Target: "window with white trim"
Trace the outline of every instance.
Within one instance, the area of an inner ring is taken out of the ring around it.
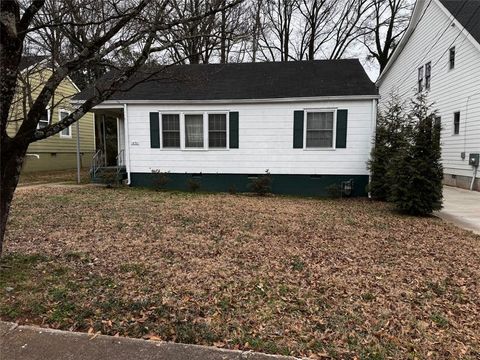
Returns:
[[[162,148],[180,148],[180,114],[162,114]]]
[[[71,126],[69,126],[61,131],[60,133],[60,137],[70,138],[72,137],[71,130]],[[70,115],[70,114],[68,111],[64,110],[60,110],[59,113],[59,121],[63,120],[64,119]]]
[[[209,148],[227,148],[227,117],[225,113],[214,113],[212,114],[208,114],[208,136]]]
[[[455,68],[455,60],[456,50],[455,46],[449,49],[449,69],[451,70]]]
[[[430,90],[431,82],[431,62],[427,62],[429,63],[425,64],[425,88],[426,90]]]
[[[423,90],[423,82],[424,68],[423,66],[419,68],[418,69],[418,92],[422,92]]]
[[[37,125],[37,129],[42,129],[46,127],[50,124],[50,118],[49,111],[50,110],[46,109],[45,110],[42,114]]]
[[[187,114],[184,116],[185,130],[185,148],[204,148],[204,133],[203,131],[204,127],[203,125],[204,119],[202,114]]]
[[[335,120],[334,111],[314,111],[310,112],[307,112],[306,120],[306,135],[305,148],[333,148],[334,130]]]
[[[460,112],[455,112],[454,115],[454,122],[453,126],[454,130],[453,133],[454,135],[458,135],[460,132]]]

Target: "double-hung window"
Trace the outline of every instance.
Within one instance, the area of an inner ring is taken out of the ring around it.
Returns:
[[[185,128],[185,148],[204,148],[204,137],[203,114],[187,114],[184,116]]]
[[[431,62],[427,62],[429,63],[425,64],[425,88],[426,90],[430,90],[431,80]]]
[[[449,69],[451,70],[455,68],[455,59],[456,51],[455,47],[453,47],[449,49]]]
[[[333,148],[334,130],[335,120],[334,111],[308,111],[306,118],[307,119],[306,126],[306,135],[305,148]]]
[[[50,119],[49,110],[50,109],[45,109],[40,118],[37,127],[37,129],[42,129],[48,126],[50,122],[49,119]]]
[[[418,69],[418,92],[422,92],[423,90],[423,86],[424,70],[423,66],[419,68]]]
[[[228,117],[228,112],[197,112],[185,113],[181,112],[175,113],[167,113],[161,113],[161,127],[160,131],[161,135],[161,147],[165,149],[198,150],[217,149],[227,149],[229,145],[228,134],[229,130]]]
[[[162,114],[162,140],[163,148],[180,148],[180,114]]]
[[[60,137],[67,138],[71,138],[72,136],[71,130],[71,126],[68,126],[60,132]],[[60,110],[59,113],[59,121],[63,120],[64,119],[69,116],[70,113],[68,111],[64,110]]]
[[[212,113],[214,114],[208,114],[208,136],[209,148],[227,148],[227,117],[225,113],[218,114]]]
[[[454,135],[458,135],[460,132],[460,112],[455,112],[454,115]]]

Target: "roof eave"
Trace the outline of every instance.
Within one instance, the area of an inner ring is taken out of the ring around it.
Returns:
[[[254,103],[275,103],[298,102],[325,101],[333,101],[350,100],[354,101],[363,100],[369,100],[380,99],[380,95],[356,95],[334,96],[299,97],[281,98],[248,99],[221,99],[199,100],[187,100],[189,99],[181,100],[107,100],[93,108],[98,108],[109,105],[134,104],[142,105],[143,104],[231,104]],[[81,104],[86,100],[71,100],[72,104]]]

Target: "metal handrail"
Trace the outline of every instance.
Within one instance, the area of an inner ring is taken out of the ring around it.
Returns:
[[[98,170],[102,165],[103,161],[103,152],[102,150],[98,150],[94,155],[92,159],[92,163],[91,168],[92,177],[95,177]]]
[[[124,157],[125,153],[124,149],[123,149],[117,154],[116,159],[117,166],[125,166],[125,161]]]

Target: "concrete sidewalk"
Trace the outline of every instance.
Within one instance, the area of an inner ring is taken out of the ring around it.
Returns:
[[[460,227],[474,232],[480,235],[480,192],[466,190],[454,187],[444,186],[443,190],[444,200],[444,208],[440,211],[434,214],[447,221],[451,222]]]
[[[13,323],[0,322],[0,359],[17,360],[66,360],[70,359],[81,360],[106,360],[110,359],[119,360],[202,360],[239,360],[243,359],[254,360],[291,360],[295,358],[231,350],[224,350],[212,347],[148,341],[139,339],[122,338],[102,335],[95,337],[88,334],[54,330],[28,326],[19,326]]]

